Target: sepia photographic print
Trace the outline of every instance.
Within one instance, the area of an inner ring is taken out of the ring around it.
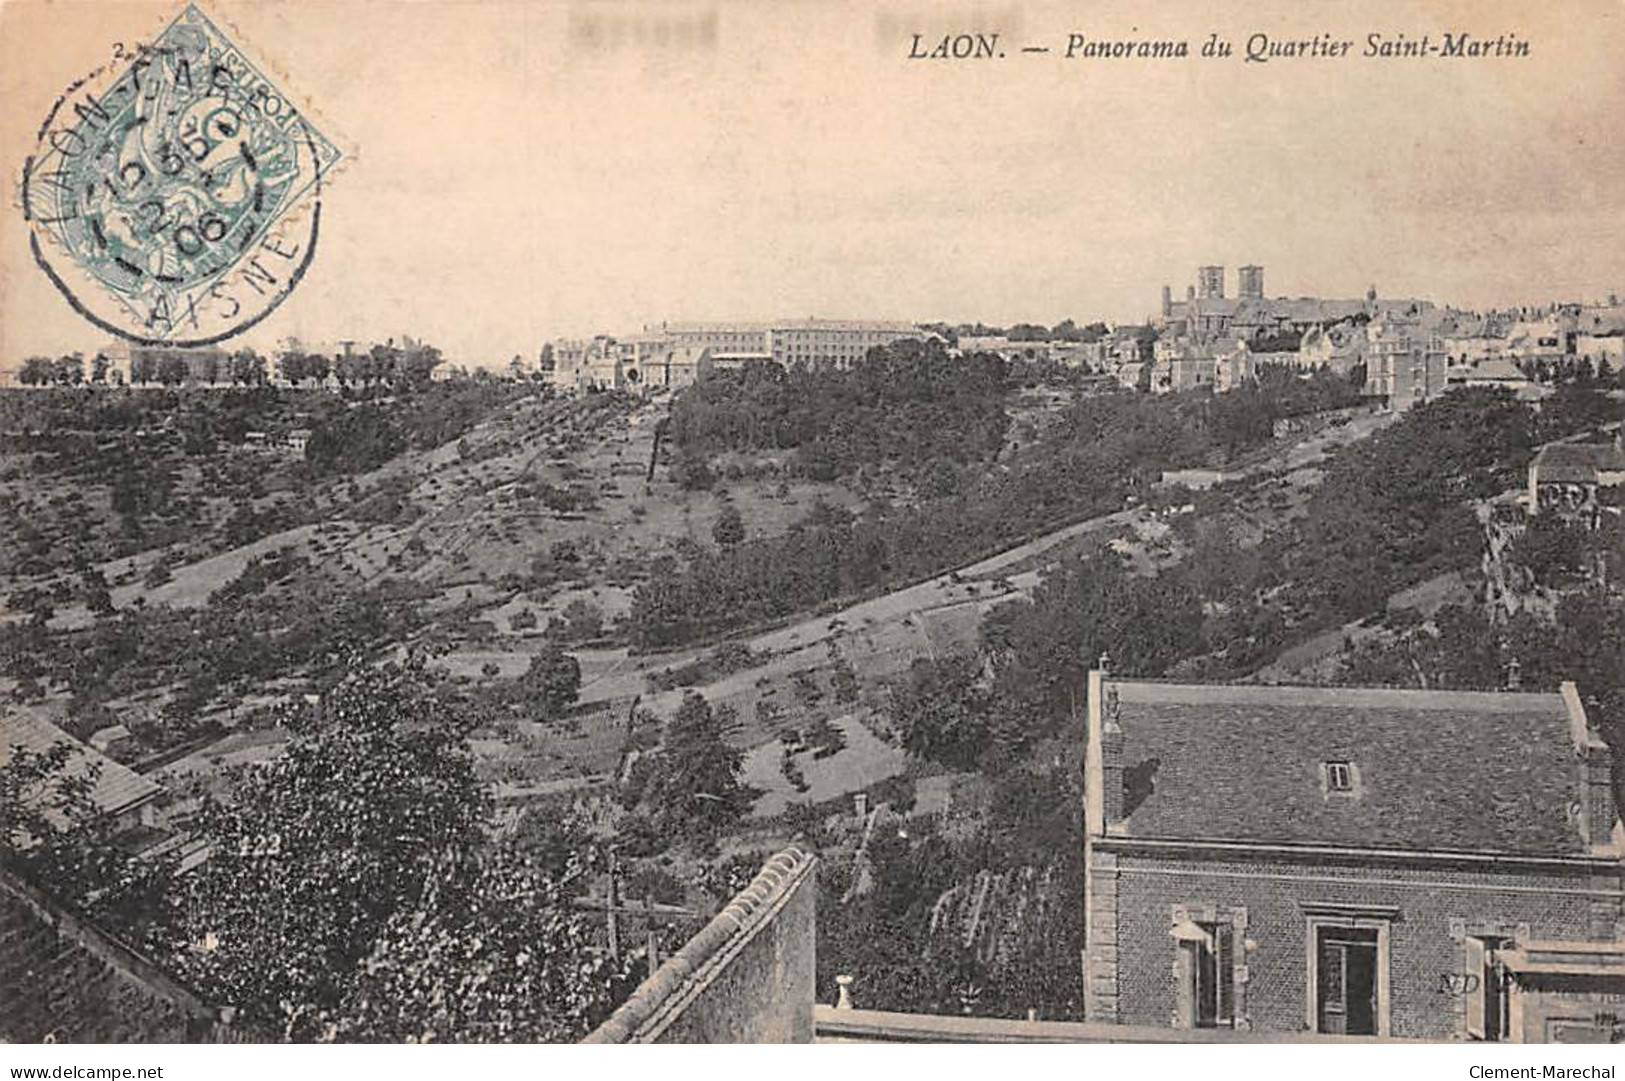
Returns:
[[[1345,1069],[1369,1045],[1456,1045],[1440,1077],[1611,1079],[1620,1060],[1605,1046],[1512,1053],[1478,1044],[1619,1044],[1625,1022],[1625,7],[1619,2],[1028,0],[3,0],[0,31],[0,1059],[12,1078],[164,1078],[164,1064],[274,1076],[245,1044],[1063,1044],[1098,1069],[1206,1070],[1221,1045],[1289,1045],[1295,1072]],[[208,1058],[64,1056],[50,1045],[213,1044]]]

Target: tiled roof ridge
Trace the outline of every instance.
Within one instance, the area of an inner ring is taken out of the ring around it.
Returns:
[[[772,857],[747,887],[734,897],[708,924],[639,985],[628,1000],[582,1042],[589,1043],[628,1043],[657,1034],[709,977],[711,972],[763,926],[790,891],[817,863],[813,853],[792,844]]]
[[[828,318],[793,319],[776,321],[770,324],[770,329],[798,330],[819,329],[830,329],[834,330],[849,329],[864,330],[869,329],[893,331],[918,331],[919,325],[903,320],[826,319]]]
[[[773,321],[705,321],[671,321],[645,327],[645,332],[656,333],[664,331],[695,332],[730,332],[737,331],[741,332],[765,330],[773,325]]]
[[[1561,691],[1453,690],[1374,686],[1345,687],[1306,684],[1244,683],[1214,684],[1155,678],[1107,676],[1106,685],[1112,688],[1137,688],[1147,693],[1136,697],[1146,701],[1177,701],[1193,696],[1205,701],[1290,704],[1294,701],[1355,708],[1380,705],[1421,708],[1461,708],[1512,712],[1562,710]]]
[[[71,750],[68,771],[72,776],[87,776],[86,771],[93,769],[97,772],[88,794],[100,813],[117,814],[162,795],[163,789],[157,782],[110,757],[69,733],[48,717],[31,707],[15,707],[0,714],[0,762],[9,761],[14,747],[21,747],[37,753],[44,752],[58,744],[66,744]]]
[[[85,919],[65,909],[36,887],[0,864],[0,891],[31,911],[36,918],[52,927],[59,934],[147,992],[167,1002],[181,1013],[200,1021],[218,1022],[223,1020],[222,1011],[212,1006],[153,961]]]
[[[1559,442],[1545,445],[1537,452],[1536,461],[1540,464],[1581,464],[1608,467],[1625,460],[1625,455],[1615,443],[1569,443]]]

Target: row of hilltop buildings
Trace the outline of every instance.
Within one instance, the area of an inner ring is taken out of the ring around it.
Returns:
[[[1141,323],[1094,327],[1060,338],[960,335],[949,353],[996,353],[1008,359],[1048,362],[1113,379],[1127,389],[1164,393],[1210,388],[1221,394],[1246,384],[1266,365],[1283,365],[1305,373],[1323,369],[1358,381],[1369,397],[1399,411],[1462,386],[1501,386],[1528,400],[1544,395],[1543,379],[1575,362],[1615,371],[1625,365],[1625,307],[1614,297],[1598,305],[1570,304],[1475,313],[1417,298],[1382,298],[1374,287],[1360,298],[1268,297],[1261,265],[1240,267],[1237,296],[1228,295],[1226,267],[1200,266],[1182,301],[1165,285],[1157,311]],[[873,348],[905,339],[938,339],[930,328],[906,322],[808,319],[762,322],[659,323],[633,335],[559,339],[550,344],[552,385],[567,391],[680,389],[710,374],[762,361],[789,367],[849,367]]]
[[[1226,267],[1202,265],[1181,301],[1164,285],[1158,309],[1141,323],[1099,324],[1059,337],[962,334],[947,346],[950,354],[995,353],[1008,359],[1054,363],[1115,381],[1127,389],[1163,393],[1210,388],[1220,394],[1244,385],[1268,364],[1308,371],[1325,370],[1357,380],[1368,396],[1400,411],[1460,386],[1501,386],[1529,400],[1545,394],[1542,383],[1576,362],[1617,371],[1625,366],[1625,307],[1614,296],[1601,305],[1563,304],[1485,312],[1466,311],[1419,298],[1381,298],[1374,286],[1362,298],[1268,297],[1261,265],[1240,267],[1237,296],[1228,296]],[[764,361],[788,368],[847,368],[873,349],[907,339],[941,339],[938,331],[915,323],[883,320],[798,319],[757,322],[661,322],[632,335],[555,339],[544,350],[542,368],[550,385],[565,391],[680,389],[714,373]],[[82,361],[80,382],[116,385],[166,383],[211,386],[260,381],[334,383],[368,353],[353,340],[309,346],[290,340],[266,360],[216,347],[193,349],[113,343]],[[0,386],[28,384],[22,368],[0,368]],[[424,346],[406,336],[386,344],[409,356]],[[437,362],[431,378],[452,378],[452,367]],[[55,370],[37,384],[61,382]],[[298,372],[288,370],[289,358],[302,363]]]
[[[648,390],[686,387],[714,371],[738,368],[753,362],[773,362],[785,367],[846,368],[862,359],[871,348],[929,336],[913,323],[886,321],[806,319],[763,322],[675,322],[646,326],[641,333],[623,337],[562,338],[551,343],[553,385],[564,390]]]
[[[1226,268],[1211,264],[1197,268],[1197,283],[1188,287],[1181,301],[1164,285],[1158,310],[1142,323],[1111,326],[1082,340],[1015,340],[1003,337],[961,337],[960,351],[994,351],[1006,357],[1050,361],[1114,377],[1123,387],[1157,394],[1209,388],[1221,394],[1243,385],[1267,365],[1282,365],[1306,373],[1322,369],[1359,380],[1368,396],[1400,410],[1462,386],[1501,386],[1529,400],[1545,394],[1540,378],[1578,362],[1618,370],[1625,365],[1625,308],[1615,297],[1600,305],[1571,304],[1478,313],[1441,305],[1420,298],[1381,298],[1374,287],[1362,298],[1266,297],[1263,267],[1248,264],[1238,270],[1239,295],[1227,295]]]
[[[1362,298],[1266,297],[1262,266],[1243,266],[1239,273],[1240,295],[1227,297],[1225,267],[1202,266],[1182,302],[1164,285],[1159,310],[1142,326],[1118,327],[1096,347],[1095,360],[1127,386],[1160,393],[1210,387],[1221,393],[1240,386],[1270,363],[1306,371],[1325,370],[1360,380],[1367,395],[1401,410],[1461,386],[1501,386],[1528,400],[1543,395],[1539,376],[1579,362],[1618,369],[1625,360],[1625,309],[1615,297],[1601,305],[1570,304],[1483,313],[1465,311],[1418,298],[1381,298],[1374,287]]]

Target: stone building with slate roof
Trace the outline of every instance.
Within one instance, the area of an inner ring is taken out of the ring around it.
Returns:
[[[159,784],[111,759],[71,736],[40,713],[28,707],[15,707],[0,716],[0,767],[7,765],[19,749],[36,754],[44,754],[60,743],[70,747],[65,776],[92,778],[87,798],[113,832],[152,825],[154,809],[164,790]],[[60,812],[49,808],[46,814],[59,828],[67,824]]]
[[[1131,1025],[1430,1039],[1606,1039],[1616,1035],[1625,989],[1625,843],[1610,779],[1609,755],[1572,684],[1547,694],[1168,684],[1110,678],[1098,670],[1090,674],[1086,787],[1086,1010],[1088,1021]]]
[[[1604,506],[1619,507],[1617,494],[1625,484],[1625,452],[1618,444],[1582,444],[1554,443],[1543,447],[1531,462],[1528,471],[1527,505],[1531,513],[1554,513],[1592,528],[1601,525]]]

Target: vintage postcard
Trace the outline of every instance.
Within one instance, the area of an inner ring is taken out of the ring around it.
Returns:
[[[1366,3],[959,0],[3,0],[0,31],[0,1061],[18,1077],[162,1077],[162,1068],[287,1070],[241,1044],[1053,1043],[1186,1073],[1216,1044],[1292,1045],[1276,1070],[1355,1070],[1367,1045],[1454,1044],[1471,1078],[1615,1076],[1604,1048],[1542,1049],[1541,1074],[1488,1066],[1478,1043],[1612,1044],[1625,1035],[1625,5],[1389,0]],[[210,1058],[63,1058],[45,1044],[139,1044]]]

